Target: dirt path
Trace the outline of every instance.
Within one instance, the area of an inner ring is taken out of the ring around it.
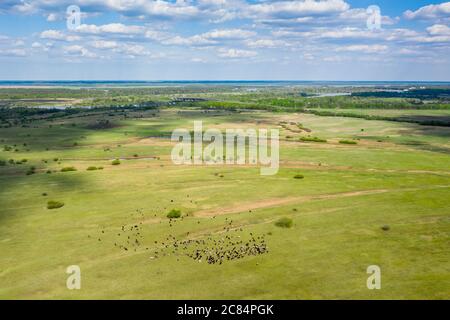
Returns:
[[[225,208],[198,211],[193,215],[199,217],[207,217],[228,214],[243,212],[247,212],[251,210],[270,208],[282,205],[294,204],[317,200],[324,200],[344,198],[379,194],[391,192],[419,191],[422,190],[436,188],[447,188],[450,186],[432,186],[434,187],[416,188],[386,189],[363,190],[359,191],[330,194],[306,196],[295,197],[279,198],[265,199],[247,203],[241,203]]]
[[[212,216],[235,213],[243,212],[251,210],[256,210],[258,209],[275,207],[281,205],[286,205],[290,204],[315,200],[334,199],[335,198],[352,197],[356,196],[376,194],[388,192],[390,190],[382,189],[375,190],[370,190],[350,192],[342,193],[321,195],[311,196],[289,197],[285,198],[275,198],[271,199],[259,200],[255,202],[238,204],[227,208],[223,208],[212,210],[206,210],[195,213],[195,216]]]

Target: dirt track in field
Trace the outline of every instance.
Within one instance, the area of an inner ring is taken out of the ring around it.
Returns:
[[[236,213],[247,212],[253,210],[270,208],[282,205],[296,204],[318,200],[324,200],[346,198],[361,196],[387,193],[394,192],[400,192],[417,191],[438,188],[449,188],[450,186],[446,185],[431,187],[405,188],[395,189],[384,189],[364,190],[330,194],[305,196],[281,198],[264,199],[246,203],[240,203],[229,207],[217,209],[197,211],[194,216],[201,217],[205,217]]]

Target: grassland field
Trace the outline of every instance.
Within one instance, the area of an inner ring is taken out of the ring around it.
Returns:
[[[215,110],[178,106],[148,110],[118,112],[90,110],[55,119],[37,118],[25,126],[0,127],[0,146],[9,146],[0,151],[0,213],[0,299],[111,299],[450,299],[450,127],[339,117],[325,117],[299,112],[287,112]],[[177,128],[193,128],[194,120],[202,120],[204,128],[280,128],[280,170],[276,176],[260,176],[258,167],[247,165],[174,165],[169,155],[175,142],[170,141],[170,133]],[[176,238],[179,245],[184,241],[212,243],[223,243],[229,237],[245,243],[264,240],[268,252],[213,264],[187,257],[184,251],[164,246]],[[449,116],[448,110],[404,111],[357,110],[361,112],[396,116],[403,115],[425,115]],[[82,290],[68,290],[66,268],[71,265],[80,265],[82,277]],[[368,265],[380,265],[382,273],[382,290],[367,290]],[[293,227],[281,228],[274,224],[281,218],[292,218]],[[172,209],[181,210],[182,219],[169,219],[166,215]],[[92,126],[106,117],[112,125],[102,129]],[[60,209],[47,209],[48,200],[65,204]],[[317,137],[327,141],[322,143],[301,141],[301,137]],[[60,172],[66,167],[75,167],[76,171]],[[139,245],[124,244],[139,239]],[[120,159],[120,165],[111,164],[114,159]],[[342,144],[343,139],[357,144]],[[91,166],[102,170],[87,170]]]

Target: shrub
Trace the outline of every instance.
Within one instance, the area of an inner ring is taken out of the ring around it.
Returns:
[[[294,179],[304,179],[304,176],[302,174],[298,174],[294,176]]]
[[[91,171],[98,170],[98,168],[94,166],[90,166],[85,170]]]
[[[310,142],[325,143],[327,142],[327,140],[316,137],[302,137],[301,136],[300,141],[306,142]]]
[[[6,161],[2,160],[0,160],[0,166],[6,166]]]
[[[35,173],[35,167],[30,167],[26,173],[26,175],[31,175]]]
[[[342,144],[352,145],[356,145],[357,143],[356,141],[348,140],[340,140],[339,143]]]
[[[120,165],[120,163],[121,163],[119,159],[116,159],[112,161],[111,164],[114,165]]]
[[[97,122],[89,124],[87,127],[89,129],[95,130],[110,129],[118,126],[112,123],[108,120],[105,120],[101,119],[103,120],[98,120]]]
[[[390,230],[390,226],[389,225],[385,225],[380,228],[384,231],[389,231]]]
[[[101,170],[105,169],[101,166],[96,168],[99,170]]]
[[[281,218],[275,222],[275,224],[277,227],[286,228],[291,228],[293,225],[293,220],[289,218]]]
[[[77,169],[75,167],[71,166],[67,167],[65,167],[61,169],[61,172],[64,172],[77,171]]]
[[[167,218],[173,219],[180,218],[181,216],[181,211],[176,209],[172,209],[167,215]]]
[[[57,201],[48,201],[47,205],[47,209],[56,209],[60,208],[64,206],[64,203]]]

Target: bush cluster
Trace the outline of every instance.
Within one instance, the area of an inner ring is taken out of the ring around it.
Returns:
[[[47,205],[47,209],[56,209],[60,208],[64,206],[64,203],[63,202],[55,201],[48,201]]]
[[[275,222],[275,224],[277,227],[286,228],[291,228],[293,225],[293,220],[289,218],[281,218]]]
[[[61,169],[61,172],[64,172],[77,171],[77,169],[75,167],[71,166],[67,167],[65,167]]]
[[[173,219],[180,218],[181,216],[181,211],[176,209],[172,209],[167,215],[167,218]]]

